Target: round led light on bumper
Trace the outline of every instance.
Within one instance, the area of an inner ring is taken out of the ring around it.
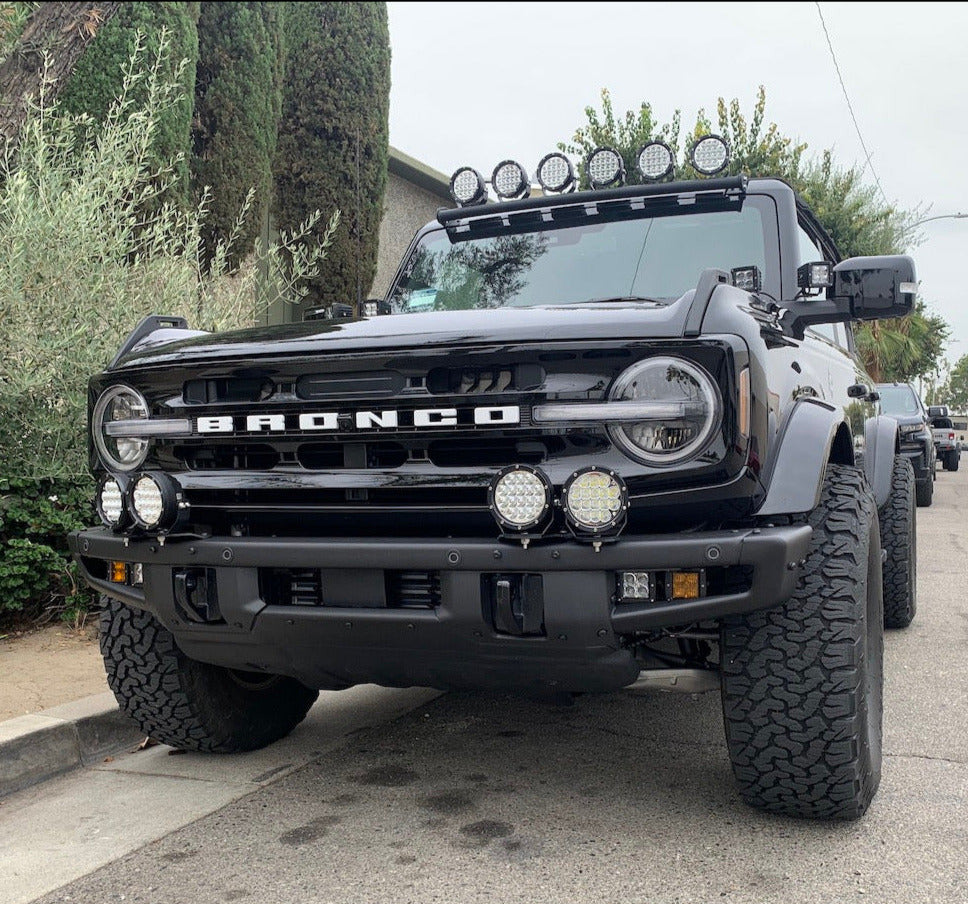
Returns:
[[[628,506],[627,492],[623,480],[615,473],[604,468],[590,467],[576,472],[565,484],[562,496],[562,504],[569,523],[578,530],[597,534],[613,530],[621,526],[624,522]]]
[[[121,527],[123,521],[127,520],[127,512],[125,508],[122,488],[115,478],[109,476],[102,479],[97,490],[96,501],[97,512],[106,526],[113,528]]]
[[[615,149],[603,147],[593,151],[588,158],[586,166],[589,180],[593,188],[599,189],[616,185],[623,183],[626,175],[624,161],[620,154]]]
[[[695,170],[704,175],[710,176],[718,173],[725,169],[729,161],[729,149],[724,139],[716,135],[706,135],[698,138],[692,147],[690,154],[690,160]]]
[[[537,178],[539,183],[544,191],[554,193],[566,193],[574,190],[576,183],[574,168],[569,158],[560,152],[552,152],[543,157],[537,167]]]
[[[673,154],[668,145],[661,141],[652,141],[642,147],[637,156],[637,167],[642,177],[648,181],[658,181],[670,175],[673,169]]]
[[[512,160],[505,160],[497,165],[493,172],[491,182],[492,186],[499,197],[506,200],[523,198],[530,194],[531,185],[527,173],[520,164]]]
[[[540,471],[524,465],[516,465],[504,469],[496,475],[489,488],[488,499],[492,513],[501,526],[509,530],[522,531],[537,527],[547,518],[551,511],[552,489],[550,482]]]
[[[676,464],[699,454],[705,449],[720,427],[722,414],[720,393],[713,378],[699,366],[682,358],[660,356],[642,361],[626,369],[618,378],[610,393],[611,401],[647,401],[668,403],[676,409],[673,415],[651,420],[608,426],[609,433],[614,443],[629,457],[646,464],[661,465]]]
[[[103,463],[113,471],[129,471],[139,466],[148,454],[148,440],[143,437],[109,435],[108,426],[114,422],[127,422],[148,420],[148,406],[143,396],[130,387],[119,385],[107,389],[98,399],[92,414],[91,426],[94,443]]]
[[[455,171],[450,182],[450,193],[456,203],[460,206],[465,206],[484,203],[487,198],[487,194],[485,182],[481,174],[471,167],[462,167]]]
[[[134,482],[129,493],[128,504],[130,512],[137,526],[145,530],[168,530],[177,522],[180,513],[181,494],[176,484],[164,474],[156,473],[146,473],[138,477]]]

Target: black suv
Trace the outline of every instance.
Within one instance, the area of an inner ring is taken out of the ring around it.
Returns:
[[[928,413],[916,390],[909,383],[877,383],[876,390],[879,396],[879,411],[897,420],[900,439],[899,453],[910,460],[915,473],[917,505],[925,507],[932,505],[936,470],[935,464],[936,458],[934,441]]]
[[[198,334],[173,318],[151,317],[137,328],[109,367],[90,381],[91,457],[103,525],[69,539],[86,580],[103,594],[102,649],[111,685],[124,709],[154,738],[178,748],[218,752],[252,749],[281,738],[301,720],[321,690],[364,683],[577,694],[656,685],[691,691],[721,687],[729,753],[741,795],[753,806],[800,816],[852,818],[865,812],[880,782],[883,628],[909,625],[915,611],[915,480],[894,419],[877,414],[871,384],[855,354],[851,322],[909,313],[915,294],[913,262],[907,256],[842,260],[827,233],[786,183],[770,178],[723,177],[599,188],[492,203],[480,196],[440,214],[416,235],[386,296],[354,316],[320,320],[216,335]],[[465,202],[476,173],[454,186]]]

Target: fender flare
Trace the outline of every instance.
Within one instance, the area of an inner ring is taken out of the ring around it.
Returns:
[[[764,481],[768,488],[766,497],[756,514],[763,517],[812,511],[819,503],[826,467],[837,432],[843,422],[843,412],[816,398],[803,398],[798,401],[777,438],[778,447]]]
[[[877,508],[881,509],[890,497],[894,459],[898,449],[898,428],[896,419],[883,415],[868,418],[865,423],[865,444],[863,464],[865,475],[873,491]]]

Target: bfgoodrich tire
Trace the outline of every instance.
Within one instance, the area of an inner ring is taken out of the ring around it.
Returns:
[[[935,465],[933,461],[930,466],[928,475],[922,480],[916,480],[916,503],[918,507],[931,507],[933,499],[935,472]]]
[[[847,466],[829,465],[820,503],[807,519],[814,531],[810,552],[793,596],[781,607],[724,620],[721,631],[723,712],[729,753],[740,794],[748,804],[765,810],[800,817],[854,819],[865,813],[879,785],[881,764],[883,655],[883,621],[879,530],[874,500],[862,472]]]
[[[886,628],[897,629],[909,627],[916,614],[916,528],[915,479],[912,466],[906,458],[897,455],[894,460],[890,496],[879,513],[881,543],[886,555],[883,568],[884,623]]]
[[[287,735],[304,717],[319,694],[291,678],[239,672],[189,659],[179,650],[171,633],[147,611],[135,610],[109,598],[102,598],[100,645],[109,683],[122,709],[154,740],[180,749],[218,753],[228,753],[259,749]]]

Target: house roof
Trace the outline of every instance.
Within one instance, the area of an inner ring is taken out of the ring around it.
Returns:
[[[390,172],[416,185],[421,188],[450,202],[450,181],[449,177],[390,145],[389,150],[388,168]]]

